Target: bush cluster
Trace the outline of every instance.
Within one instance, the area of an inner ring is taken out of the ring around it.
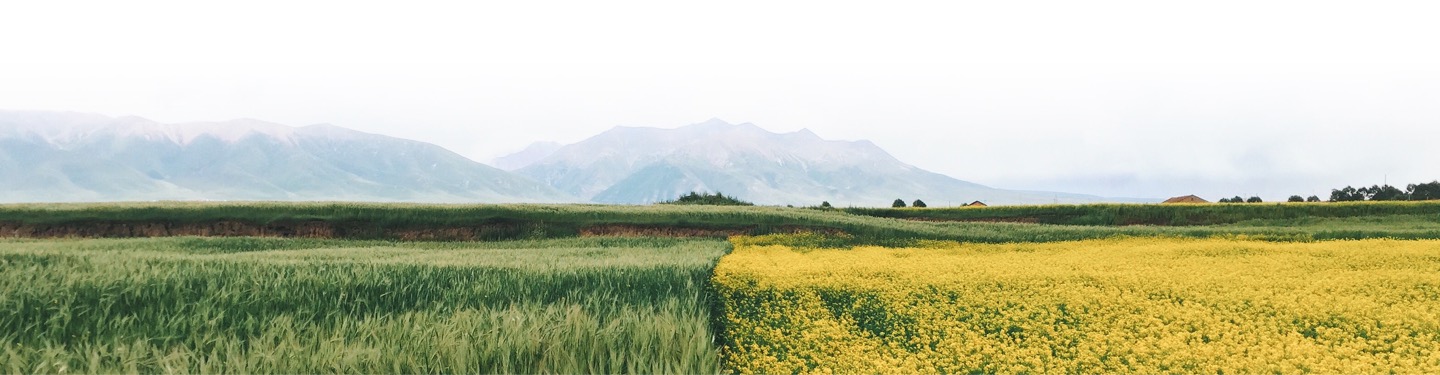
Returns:
[[[705,205],[753,206],[754,203],[743,201],[733,196],[727,196],[718,191],[713,194],[706,192],[692,192],[681,196],[675,200],[661,202],[661,204],[682,204]]]

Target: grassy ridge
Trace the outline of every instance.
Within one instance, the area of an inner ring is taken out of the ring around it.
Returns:
[[[819,210],[777,207],[558,205],[437,205],[354,203],[164,203],[0,205],[0,223],[19,223],[29,225],[86,225],[90,223],[192,223],[235,221],[260,224],[306,221],[331,223],[348,229],[343,238],[387,238],[386,230],[410,228],[426,229],[483,226],[491,228],[481,240],[575,237],[585,228],[598,225],[626,225],[642,227],[737,229],[746,234],[756,235],[804,230],[839,231],[850,235],[834,241],[902,246],[924,239],[950,240],[991,243],[1064,241],[1125,236],[1162,236],[1203,238],[1225,236],[1290,241],[1375,238],[1440,239],[1440,203],[1359,202],[1331,204],[1121,205],[1029,206],[939,209],[875,209]],[[893,217],[963,220],[1005,218],[1036,218],[1049,224],[898,220]],[[1120,225],[1133,221],[1209,223],[1205,225]]]
[[[718,373],[705,286],[717,259],[729,249],[723,241],[606,238],[486,243],[425,243],[257,238],[167,238],[159,239],[53,240],[0,240],[0,322],[0,373],[118,372],[245,373],[477,373]]]
[[[642,225],[697,226],[763,226],[800,225],[821,222],[834,222],[837,217],[849,216],[839,212],[768,207],[712,206],[704,205],[661,205],[639,206],[575,204],[426,204],[380,203],[278,202],[236,202],[214,203],[184,202],[160,202],[156,203],[34,204],[0,204],[0,221],[34,224],[50,224],[95,221],[113,221],[191,223],[230,220],[258,223],[297,221],[319,221],[391,227],[447,227],[481,225],[495,223],[543,223],[559,230],[593,224],[622,223]]]
[[[1002,220],[1064,225],[1103,226],[1145,225],[1183,226],[1230,224],[1251,220],[1283,221],[1316,218],[1346,218],[1409,215],[1429,216],[1433,220],[1440,220],[1440,201],[1421,202],[1367,202],[1311,203],[1229,204],[1106,204],[928,208],[847,208],[845,212],[869,216],[908,219],[927,219],[965,221]]]
[[[610,224],[677,228],[742,229],[759,233],[768,233],[796,226],[834,229],[883,235],[896,228],[873,225],[874,219],[835,212],[767,207],[731,207],[688,205],[625,206],[576,204],[568,205],[519,204],[477,205],[350,203],[186,203],[29,204],[0,205],[0,221],[30,225],[58,225],[96,223],[163,223],[178,224],[232,221],[259,224],[307,222],[324,222],[348,229],[346,238],[384,238],[384,229],[424,229],[486,226],[491,228],[484,239],[509,239],[577,236],[585,227]]]

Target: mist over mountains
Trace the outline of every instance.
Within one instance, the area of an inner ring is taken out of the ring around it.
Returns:
[[[542,141],[533,143],[520,151],[493,159],[489,164],[502,170],[511,171],[530,165],[551,155],[565,145],[555,142]]]
[[[824,200],[840,206],[887,206],[895,199],[924,199],[932,205],[961,204],[977,200],[993,204],[1020,204],[1116,201],[1102,197],[1063,193],[1002,190],[948,177],[903,163],[869,141],[828,141],[807,130],[777,135],[750,123],[732,124],[715,118],[705,122],[673,129],[618,127],[574,144],[562,146],[548,156],[514,171],[583,199],[601,203],[649,203],[667,200],[690,191],[719,191],[761,204],[817,205]]]
[[[1069,203],[1123,200],[1073,194],[995,189],[919,169],[898,160],[869,141],[830,141],[806,130],[778,135],[748,123],[732,124],[716,119],[674,129],[618,127],[573,144],[540,143],[493,161],[497,168],[482,164],[432,144],[323,125],[295,127],[248,119],[166,125],[138,117],[118,117],[68,112],[0,111],[0,202],[36,202],[183,200],[285,200],[453,202],[582,202],[641,204],[668,200],[690,191],[719,191],[761,204],[815,205],[826,200],[837,206],[888,206],[893,199],[924,199],[934,207],[980,200],[992,204]]]
[[[293,127],[249,119],[205,123],[163,124],[137,117],[112,118],[98,115],[56,112],[0,112],[0,202],[128,201],[143,200],[299,200],[455,202],[570,202],[576,199],[528,179],[486,166],[432,144],[355,131],[330,125]]]

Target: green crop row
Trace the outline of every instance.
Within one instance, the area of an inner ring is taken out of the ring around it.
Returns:
[[[1183,226],[1233,224],[1253,220],[1266,220],[1274,222],[1295,221],[1318,218],[1341,218],[1403,216],[1424,216],[1433,221],[1440,220],[1440,201],[1407,202],[1274,203],[1266,204],[1110,204],[1054,205],[932,208],[849,208],[844,211],[854,214],[878,217],[959,221],[1003,221],[1069,225],[1103,226],[1142,225]]]
[[[927,239],[991,243],[1056,241],[1135,236],[1159,236],[1205,238],[1241,236],[1258,239],[1292,241],[1375,238],[1440,239],[1440,203],[1362,202],[1350,203],[1242,205],[1098,205],[931,209],[821,210],[796,208],[674,205],[636,206],[590,205],[440,205],[348,203],[164,203],[0,205],[0,225],[79,228],[154,223],[174,226],[190,223],[238,222],[256,224],[319,222],[339,228],[333,236],[351,239],[398,239],[396,232],[411,230],[443,231],[448,228],[482,228],[475,239],[495,240],[534,239],[580,236],[587,227],[624,226],[639,228],[723,230],[711,236],[733,233],[753,235],[810,231],[845,234],[843,244],[874,244],[900,246]]]
[[[729,249],[723,241],[615,238],[481,243],[426,243],[256,238],[0,240],[0,343],[0,373],[158,373],[518,373],[718,373],[706,285],[716,260]]]

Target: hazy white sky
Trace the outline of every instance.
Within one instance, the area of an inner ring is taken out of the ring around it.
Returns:
[[[0,109],[67,110],[145,117],[164,122],[256,118],[293,125],[323,123],[431,142],[482,162],[540,140],[574,142],[617,125],[676,127],[716,117],[783,132],[807,128],[829,139],[870,139],[905,162],[962,179],[1004,188],[1065,191],[1114,196],[1163,197],[1195,193],[1212,200],[1231,195],[1327,195],[1329,188],[1350,184],[1403,183],[1440,179],[1440,55],[1440,5],[1418,2],[1010,2],[974,3],[886,2],[865,5],[799,2],[681,2],[615,3],[263,2],[17,2],[0,4]]]

